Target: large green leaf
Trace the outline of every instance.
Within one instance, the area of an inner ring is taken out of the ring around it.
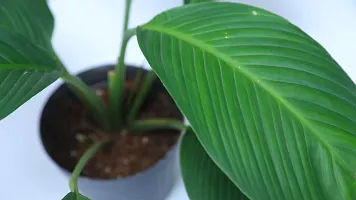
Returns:
[[[46,0],[0,0],[0,26],[7,28],[10,30],[23,35],[24,36],[35,44],[42,46],[49,50],[52,50],[51,40],[52,34],[54,27],[54,19],[48,7]]]
[[[182,175],[188,195],[191,200],[248,200],[241,192],[220,169],[216,165],[211,159],[205,151],[197,139],[192,129],[188,129],[186,133],[184,134],[181,145],[180,156],[181,169]]]
[[[51,38],[54,26],[54,20],[52,15],[45,0],[1,0],[0,3],[0,119],[5,117],[33,96],[39,92],[59,77],[59,73],[54,55],[51,44]],[[45,50],[46,48],[50,53]]]
[[[59,77],[60,72],[56,66],[56,61],[54,57],[41,47],[31,43],[25,38],[18,34],[15,34],[7,29],[0,27],[0,119],[5,117],[16,109],[33,96],[49,85]]]
[[[194,3],[198,3],[209,2],[216,1],[214,0],[184,0],[184,4]]]
[[[193,4],[171,10],[157,16],[152,21],[138,28],[138,41],[142,51],[195,130],[198,138],[212,159],[249,198],[255,200],[327,200],[356,199],[356,88],[353,82],[342,69],[319,44],[298,28],[283,18],[264,10],[247,5],[232,3],[208,3],[204,4]]]

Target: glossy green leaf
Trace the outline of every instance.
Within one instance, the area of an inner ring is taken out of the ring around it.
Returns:
[[[182,175],[187,192],[190,200],[248,200],[241,192],[220,169],[216,165],[211,159],[205,151],[199,142],[191,128],[189,128],[183,137],[180,150],[180,162]]]
[[[54,20],[45,0],[1,0],[0,3],[0,119],[5,117],[33,96],[39,92],[59,77],[59,73],[54,55],[50,55],[45,49],[52,53],[51,38],[54,26]]]
[[[56,66],[56,59],[43,48],[33,44],[19,34],[15,34],[7,29],[0,27],[0,119],[5,117],[16,109],[33,96],[49,85],[59,77],[60,72]]]
[[[209,2],[216,1],[214,0],[184,0],[184,4],[194,3],[198,3]]]
[[[78,193],[72,192],[68,193],[62,200],[90,200],[90,199]]]
[[[51,13],[46,0],[0,0],[0,26],[20,34],[24,36],[35,44],[42,46],[49,50],[52,50],[51,40],[52,34],[54,27],[54,19]]]
[[[192,4],[170,10],[157,16],[152,21],[138,28],[138,41],[141,49],[151,65],[193,127],[199,140],[213,160],[222,170],[251,200],[352,200],[356,198],[356,86],[342,69],[320,45],[305,33],[285,19],[267,11],[247,5],[234,3],[207,3],[205,4]]]

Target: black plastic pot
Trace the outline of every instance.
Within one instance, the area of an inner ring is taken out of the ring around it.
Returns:
[[[135,175],[124,178],[118,179],[102,180],[92,179],[85,177],[79,177],[78,184],[80,192],[87,196],[93,200],[164,200],[170,192],[174,184],[179,171],[178,164],[178,153],[177,149],[178,145],[176,143],[170,150],[163,159],[150,168]],[[48,108],[55,106],[55,102],[64,97],[73,96],[72,93],[66,85],[61,85],[50,97],[43,110],[41,117],[40,128],[42,143],[48,154],[48,148],[47,144],[42,142],[49,138],[46,128],[42,125],[46,115],[47,116],[52,113],[48,113]],[[113,69],[112,65],[102,67],[93,69],[83,72],[78,75],[84,82],[93,87],[99,87],[107,84],[107,74],[108,70]],[[127,79],[132,80],[136,75],[138,68],[130,66],[127,69]],[[154,90],[167,92],[160,81],[157,79],[152,88]],[[63,172],[69,177],[71,173],[67,170],[60,167]],[[48,156],[54,161],[55,161],[50,155]]]

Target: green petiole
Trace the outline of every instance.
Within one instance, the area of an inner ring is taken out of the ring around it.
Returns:
[[[79,191],[78,190],[77,181],[83,169],[86,164],[95,154],[106,141],[100,141],[102,142],[97,142],[92,145],[84,154],[79,161],[75,167],[75,168],[70,179],[69,184],[71,192],[73,192],[78,193]]]
[[[84,103],[88,106],[89,110],[91,111],[92,115],[103,128],[107,130],[110,129],[109,117],[107,109],[107,107],[101,98],[96,95],[94,91],[85,84],[79,77],[71,75],[64,66],[58,59],[58,64],[62,71],[62,73],[61,77],[63,80],[69,87],[76,96]]]
[[[126,0],[125,14],[123,34],[123,38],[121,46],[120,55],[119,55],[117,64],[114,72],[110,75],[109,79],[109,94],[111,113],[112,118],[116,119],[116,121],[111,121],[116,130],[119,130],[123,122],[122,115],[122,105],[123,101],[125,84],[126,76],[126,67],[124,62],[125,58],[126,51],[127,45],[131,37],[136,34],[136,29],[128,29],[129,18],[132,1],[130,0]]]
[[[149,119],[145,120],[138,120],[134,121],[130,127],[130,130],[135,132],[138,131],[148,131],[155,130],[172,129],[185,132],[184,131],[190,126],[185,125],[184,123],[179,120],[167,119]]]
[[[156,79],[157,78],[156,74],[152,71],[150,71],[146,76],[142,84],[141,88],[140,88],[136,97],[128,114],[127,119],[127,123],[130,125],[134,119],[135,119],[140,108],[144,101],[144,100],[149,92],[153,83]]]

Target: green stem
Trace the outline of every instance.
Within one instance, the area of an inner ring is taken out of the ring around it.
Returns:
[[[125,12],[124,25],[124,33],[128,28],[129,20],[131,9],[132,0],[126,0]]]
[[[109,117],[106,106],[102,99],[96,95],[94,91],[87,86],[79,77],[71,75],[68,73],[63,73],[61,77],[70,88],[73,92],[81,101],[87,105],[90,110],[92,115],[103,128],[107,130],[110,129]]]
[[[79,161],[75,167],[75,168],[70,179],[69,184],[71,192],[79,192],[78,189],[77,181],[83,169],[86,164],[95,154],[98,150],[105,142],[101,141],[103,142],[97,142],[92,145],[84,154]]]
[[[131,102],[133,99],[136,93],[135,91],[137,91],[139,87],[140,82],[141,83],[143,69],[144,68],[140,67],[137,72],[134,79],[133,78],[132,87],[130,90],[127,100],[128,103],[131,104]]]
[[[66,68],[59,58],[56,56],[55,57],[58,67],[61,69],[61,75],[68,74],[69,74],[68,70]]]
[[[110,102],[112,114],[113,123],[114,126],[116,126],[116,129],[120,128],[122,122],[121,109],[121,105],[123,101],[124,92],[124,88],[126,77],[126,67],[124,63],[127,45],[132,36],[136,35],[136,29],[130,29],[125,32],[123,41],[122,42],[121,50],[115,70],[115,72],[110,75],[109,76],[109,92]]]
[[[156,75],[153,71],[150,71],[146,76],[142,84],[141,88],[140,88],[136,97],[127,117],[127,122],[129,125],[133,122],[137,115],[137,114],[141,107],[146,97],[150,90],[153,83],[156,79],[157,76]]]
[[[157,130],[168,129],[172,129],[180,131],[185,131],[188,126],[179,120],[165,119],[149,119],[147,120],[138,120],[134,121],[130,127],[130,130],[135,131],[146,131]]]
[[[126,67],[124,63],[127,45],[131,37],[136,34],[136,29],[128,29],[129,20],[131,8],[132,0],[126,0],[125,9],[124,23],[123,32],[123,38],[117,64],[115,70],[116,71],[109,76],[109,96],[111,108],[111,116],[112,120],[111,123],[113,127],[117,130],[119,130],[123,122],[122,118],[121,105],[123,101],[124,92],[124,88],[126,77]]]
[[[107,108],[105,104],[100,97],[97,96],[92,89],[89,88],[79,77],[71,75],[63,64],[59,59],[60,58],[55,58],[57,59],[57,63],[59,67],[61,70],[61,77],[63,80],[69,87],[76,96],[85,104],[86,104],[91,111],[92,115],[97,121],[104,129],[109,129],[110,124],[108,119]]]

